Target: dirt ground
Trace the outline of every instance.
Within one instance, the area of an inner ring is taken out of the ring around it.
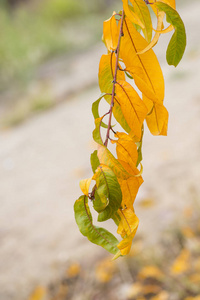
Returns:
[[[80,196],[79,180],[91,175],[89,160],[90,154],[94,146],[90,135],[94,126],[90,108],[93,101],[98,98],[99,88],[95,87],[70,97],[54,108],[29,120],[17,127],[0,132],[0,271],[0,300],[25,300],[33,288],[39,284],[44,284],[56,277],[62,272],[67,262],[77,257],[88,258],[104,251],[89,243],[79,232],[74,220],[73,203]],[[166,94],[165,103],[170,115],[168,137],[153,137],[145,129],[144,145],[143,150],[144,182],[136,204],[136,211],[140,221],[138,233],[144,235],[147,243],[154,243],[162,229],[179,217],[179,212],[182,207],[191,205],[200,196],[200,91],[199,87],[200,79],[200,44],[199,33],[200,21],[199,17],[200,3],[196,1],[191,1],[179,10],[186,27],[188,40],[187,50],[183,60],[177,69],[167,66],[162,53],[165,42],[159,41],[162,45],[157,51],[161,62],[166,83]],[[141,204],[144,199],[153,199],[156,204],[146,209],[142,208]],[[97,70],[98,66],[94,64],[93,68]]]

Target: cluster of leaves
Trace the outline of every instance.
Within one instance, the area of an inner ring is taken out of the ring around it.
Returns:
[[[53,281],[46,287],[37,287],[28,299],[31,300],[72,300],[76,299],[89,300],[98,300],[102,299],[117,300],[148,300],[167,300],[171,299],[200,300],[200,226],[199,203],[195,203],[199,205],[192,204],[192,206],[184,208],[183,215],[179,212],[179,223],[176,216],[173,224],[168,227],[168,231],[161,231],[161,239],[152,247],[146,247],[143,239],[138,237],[135,240],[134,247],[127,259],[111,261],[109,256],[105,255],[98,257],[94,257],[80,261],[71,261],[61,277]]]
[[[63,275],[47,287],[37,287],[28,299],[31,300],[72,300],[76,299],[89,300],[98,300],[102,299],[117,300],[167,300],[171,299],[200,300],[200,225],[199,204],[194,206],[184,208],[183,215],[179,213],[180,220],[179,225],[176,217],[173,225],[171,224],[167,232],[162,230],[161,234],[162,238],[152,247],[146,247],[144,240],[138,237],[135,239],[134,248],[127,259],[114,261],[111,261],[109,256],[105,255],[94,259],[86,259],[81,262],[77,261],[72,262],[67,266]]]
[[[95,121],[95,129],[93,133],[93,139],[97,144],[97,148],[91,156],[91,161],[93,176],[80,182],[80,186],[83,194],[75,203],[74,207],[76,221],[82,234],[92,242],[103,247],[117,257],[127,255],[130,251],[133,239],[137,230],[139,222],[134,210],[133,205],[139,188],[143,181],[142,176],[142,143],[145,119],[150,132],[154,135],[167,135],[168,113],[163,104],[164,96],[164,78],[157,58],[152,48],[157,42],[161,34],[174,30],[167,51],[167,64],[177,66],[183,55],[186,44],[186,40],[184,24],[175,8],[175,0],[150,1],[136,0],[130,0],[130,6],[128,0],[123,0],[123,10],[118,13],[114,12],[110,19],[104,21],[103,34],[103,40],[109,53],[101,56],[99,68],[99,84],[102,94],[98,100],[93,103],[92,110]],[[98,214],[98,221],[102,222],[112,218],[118,227],[117,233],[121,235],[123,241],[119,242],[108,230],[94,226],[88,200],[89,198],[94,209]],[[99,111],[99,105],[103,98],[111,105],[108,112],[100,116]],[[151,7],[157,18],[157,27],[152,40],[152,22],[149,7]],[[121,132],[115,132],[111,124],[112,114],[121,128]],[[115,146],[116,158],[108,148],[109,141]],[[165,30],[163,22],[166,15],[166,21],[170,24]],[[136,89],[128,82],[127,78],[133,79]],[[95,181],[94,186],[90,190],[91,182]],[[109,123],[105,124],[106,115]],[[105,137],[102,136],[105,127]],[[141,171],[137,170],[140,164]]]

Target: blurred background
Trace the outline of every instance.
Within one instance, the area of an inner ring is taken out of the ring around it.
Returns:
[[[98,87],[98,66],[101,55],[107,52],[101,40],[103,21],[109,18],[113,11],[121,9],[121,1],[111,0],[20,0],[0,0],[0,255],[0,300],[87,299],[91,300],[112,299],[118,300],[131,299],[199,299],[200,273],[200,129],[200,44],[199,33],[200,21],[199,17],[200,5],[199,1],[177,0],[177,8],[186,26],[187,38],[187,49],[182,61],[176,69],[167,65],[165,58],[165,52],[170,36],[163,36],[155,49],[162,67],[166,83],[166,92],[165,103],[170,115],[168,137],[153,137],[145,130],[143,155],[144,183],[136,201],[136,212],[140,220],[140,224],[131,255],[128,259],[122,259],[114,263],[104,250],[92,244],[80,234],[74,220],[73,205],[76,199],[80,196],[79,181],[91,176],[89,157],[95,146],[92,140],[92,131],[94,127],[91,106],[100,94]],[[111,224],[107,225],[115,232]]]

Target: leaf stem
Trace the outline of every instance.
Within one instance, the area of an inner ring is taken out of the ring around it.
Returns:
[[[106,136],[106,140],[105,140],[104,144],[107,148],[109,137],[109,133],[111,128],[111,124],[112,112],[114,104],[115,88],[115,86],[117,78],[118,65],[119,57],[120,44],[121,38],[123,35],[123,27],[124,13],[124,9],[122,12],[121,23],[119,36],[118,43],[115,53],[116,53],[116,58],[115,71],[113,80],[113,84],[112,95],[110,107],[109,114],[110,114],[109,119],[107,132]]]

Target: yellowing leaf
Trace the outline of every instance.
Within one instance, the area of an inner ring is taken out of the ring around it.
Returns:
[[[95,174],[92,178],[96,180],[96,186],[97,188],[95,192],[95,199],[93,202],[94,209],[98,212],[99,212],[98,221],[102,222],[112,217],[117,211],[120,208],[122,199],[122,195],[120,186],[118,182],[117,178],[114,173],[110,168],[105,165],[100,165]]]
[[[100,161],[100,163],[105,165],[112,169],[116,176],[120,179],[126,179],[130,177],[131,175],[127,172],[126,171],[123,167],[118,161],[106,147],[101,145],[98,145],[98,149],[97,151],[98,157]]]
[[[121,40],[121,44],[120,53],[122,59],[126,66],[126,70],[130,73],[139,89],[143,94],[154,102],[162,104],[164,97],[164,81],[163,74],[156,56],[152,49],[151,49],[146,53],[139,55],[137,53],[144,49],[148,44],[144,38],[140,35],[131,23],[127,18],[125,18],[124,25],[123,29],[124,35]]]
[[[176,7],[176,0],[159,0],[159,2],[162,2],[167,4],[173,8],[175,9]]]
[[[137,14],[138,13],[136,13],[132,10],[130,8],[128,4],[128,0],[122,0],[123,4],[123,9],[124,7],[125,14],[130,20],[132,22],[138,25],[142,28],[145,28],[144,24],[142,22]],[[130,1],[133,2],[133,1],[134,0]]]
[[[145,267],[139,272],[138,277],[139,279],[154,278],[158,280],[162,280],[164,275],[162,271],[157,267],[153,265],[150,265]]]
[[[146,120],[148,127],[150,131],[153,135],[167,135],[168,121],[168,112],[166,108],[162,105],[155,103],[153,109],[149,115],[147,115]]]
[[[189,266],[190,253],[187,249],[183,249],[179,255],[174,262],[171,268],[171,270],[172,274],[176,275],[181,274],[187,271],[188,270],[190,265]]]
[[[132,131],[132,135],[133,133],[140,141],[142,130],[142,125],[145,118],[147,114],[147,109],[145,105],[137,93],[131,85],[125,81],[119,81],[118,79],[115,90],[116,91],[116,95],[115,97],[120,106],[127,122]]]
[[[104,20],[103,27],[103,39],[108,50],[111,51],[115,51],[117,47],[119,36],[119,27],[116,22],[115,15],[116,13],[114,12],[112,17],[109,19],[105,21]]]
[[[89,190],[90,185],[92,180],[92,176],[91,178],[85,179],[80,181],[79,186],[80,184],[80,188],[84,195],[88,196]]]
[[[152,26],[151,17],[147,6],[143,0],[130,0],[133,6],[133,8],[136,14],[137,14],[144,25],[144,28],[142,28],[143,33],[147,42],[150,42],[152,37]]]
[[[46,289],[44,287],[38,286],[34,291],[29,298],[29,300],[43,300],[45,297],[46,293]]]

